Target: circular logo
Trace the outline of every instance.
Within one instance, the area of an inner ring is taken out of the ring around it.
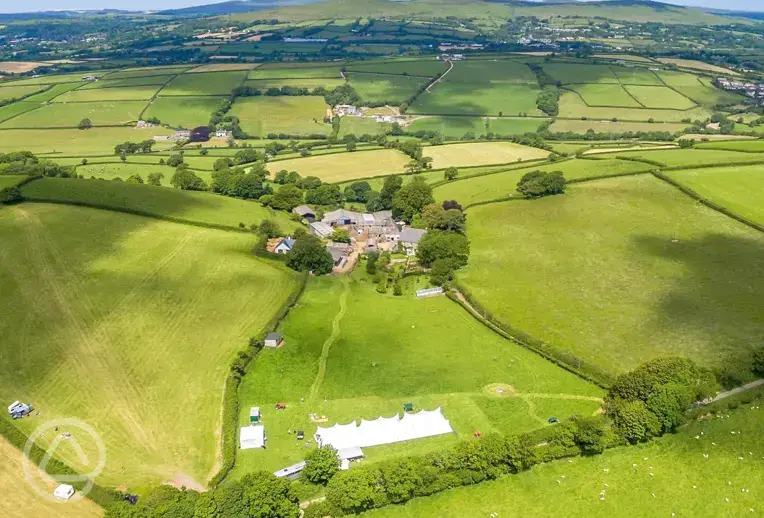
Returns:
[[[92,490],[95,478],[103,471],[106,461],[106,450],[102,439],[92,427],[83,421],[73,418],[52,420],[38,427],[29,437],[23,451],[22,462],[22,469],[27,483],[35,489],[39,494],[52,501],[59,502],[65,502],[69,500],[56,497],[39,474],[38,470],[60,484],[72,485],[73,483],[80,486],[70,501],[76,501],[82,499]],[[89,468],[93,466],[88,473],[72,474],[56,474],[47,472],[48,464],[58,448],[64,442],[73,449],[81,465]],[[32,448],[36,445],[46,452],[37,465],[30,459]],[[93,462],[86,454],[81,444],[91,444],[95,446],[98,458]],[[56,435],[46,448],[36,442],[54,429]]]

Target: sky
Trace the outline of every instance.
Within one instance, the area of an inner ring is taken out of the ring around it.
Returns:
[[[207,4],[218,3],[226,0],[27,0],[23,2],[12,2],[8,0],[1,0],[0,4],[10,3],[14,5],[0,5],[0,13],[23,12],[66,9],[73,10],[98,9],[107,8],[131,10],[157,10],[184,7]],[[733,10],[741,10],[764,11],[764,0],[672,0],[671,4],[699,6]]]

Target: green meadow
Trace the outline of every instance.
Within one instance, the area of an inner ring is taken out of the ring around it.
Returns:
[[[230,113],[240,119],[242,129],[251,135],[266,136],[270,133],[282,133],[294,135],[328,134],[331,130],[331,125],[323,122],[327,112],[328,107],[322,97],[314,96],[281,96],[277,97],[265,96],[240,98],[234,103]]]
[[[158,118],[162,123],[183,128],[192,129],[209,123],[210,117],[220,103],[221,98],[215,97],[158,97],[150,103],[143,114],[144,118]]]

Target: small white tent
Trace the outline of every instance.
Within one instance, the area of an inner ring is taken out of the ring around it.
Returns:
[[[70,485],[64,484],[60,484],[54,491],[54,497],[61,500],[69,500],[73,496],[75,492],[74,488]]]
[[[262,425],[255,425],[253,426],[249,426],[241,427],[240,432],[240,445],[241,449],[245,449],[264,448],[266,440],[264,426]]]

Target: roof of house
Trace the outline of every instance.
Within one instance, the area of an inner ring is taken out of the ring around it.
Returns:
[[[322,222],[331,222],[346,219],[355,222],[361,221],[361,213],[344,209],[338,209],[336,210],[325,213]]]
[[[269,332],[265,339],[268,340],[274,340],[279,341],[283,340],[283,335],[279,333],[275,332],[271,332],[270,334]]]
[[[283,244],[288,248],[291,250],[291,249],[296,241],[296,240],[290,237],[286,237],[279,242],[276,247],[278,247],[277,248]]]
[[[403,229],[400,233],[400,241],[404,242],[413,243],[418,243],[426,233],[427,231],[423,229],[419,229],[408,227]]]
[[[334,230],[331,226],[324,222],[314,222],[310,224],[310,227],[320,234],[326,236],[328,236],[332,234]]]
[[[296,207],[291,211],[301,216],[310,215],[315,215],[315,211],[308,206],[306,205],[301,205]]]

